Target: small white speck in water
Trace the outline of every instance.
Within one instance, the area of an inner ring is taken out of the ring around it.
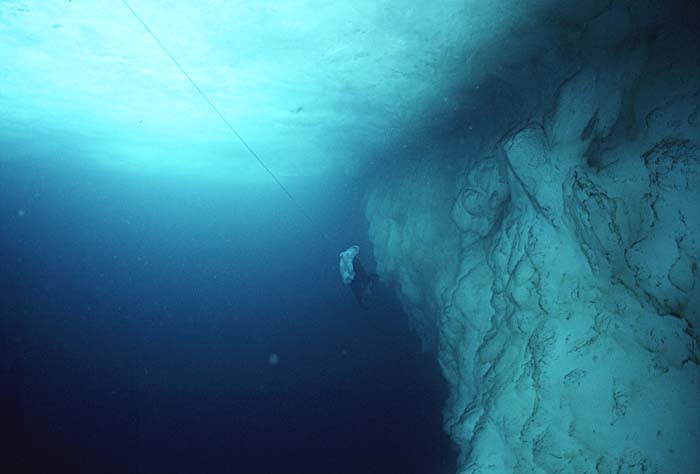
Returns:
[[[279,358],[277,354],[273,353],[269,356],[268,360],[269,364],[273,366],[278,364],[279,362]]]

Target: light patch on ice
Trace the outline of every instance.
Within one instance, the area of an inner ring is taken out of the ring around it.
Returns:
[[[316,175],[327,172],[360,174],[376,167],[377,160],[396,159],[397,151],[431,127],[436,116],[450,126],[452,114],[472,114],[470,121],[480,124],[501,110],[494,100],[467,104],[464,90],[485,91],[484,82],[520,81],[517,65],[539,53],[549,39],[537,14],[555,5],[563,22],[572,22],[608,3],[602,0],[566,5],[555,0],[521,1],[444,0],[439,2],[290,0],[263,2],[244,0],[182,0],[175,3],[165,0],[130,0],[130,4],[233,125],[278,175]],[[33,157],[78,156],[126,169],[233,176],[243,179],[269,179],[120,1],[109,0],[48,2],[43,0],[0,1],[0,119],[3,123],[0,145],[13,151],[7,158],[19,159],[21,149]],[[523,100],[505,95],[498,99],[505,103]],[[520,39],[503,46],[513,36]]]
[[[173,2],[132,0],[131,4],[227,118],[278,174],[304,175],[343,170],[365,160],[365,155],[398,132],[395,128],[445,87],[442,77],[463,66],[453,60],[465,38],[459,17],[465,18],[462,3],[450,0],[438,6],[399,5],[388,1],[327,2],[318,0],[294,0],[267,2],[210,0]],[[0,119],[4,125],[0,140],[44,155],[49,152],[39,144],[64,142],[58,151],[73,153],[127,167],[172,170],[229,172],[240,177],[267,177],[120,1],[60,2],[20,0],[0,2],[0,82]]]

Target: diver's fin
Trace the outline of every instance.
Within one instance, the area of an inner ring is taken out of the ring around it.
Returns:
[[[363,288],[360,300],[360,304],[366,309],[368,309],[371,300],[373,296],[375,286],[379,279],[378,274],[371,274],[366,281],[366,286]]]
[[[374,287],[379,280],[379,276],[376,274],[371,274],[369,277],[369,286],[370,288],[374,288]]]

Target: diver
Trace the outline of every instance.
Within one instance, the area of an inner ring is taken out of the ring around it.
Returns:
[[[354,245],[339,254],[340,258],[339,265],[340,273],[344,284],[350,286],[355,296],[359,303],[363,308],[368,309],[377,280],[379,275],[367,273],[361,263],[358,256],[359,252],[359,246]]]

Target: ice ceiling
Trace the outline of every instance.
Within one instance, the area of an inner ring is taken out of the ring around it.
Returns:
[[[130,4],[234,126],[275,172],[281,175],[315,175],[329,171],[358,173],[412,145],[416,132],[435,125],[430,122],[459,123],[476,134],[486,115],[505,115],[496,101],[514,102],[499,90],[479,87],[487,80],[518,82],[518,64],[537,54],[548,35],[542,12],[556,6],[558,19],[576,19],[577,9],[552,0],[518,1],[443,0],[438,2],[371,0],[332,2],[320,0],[254,1],[206,0],[128,0]],[[264,173],[120,0],[19,0],[0,2],[0,118],[3,124],[0,139],[7,159],[19,156],[76,156],[124,167],[189,173],[196,170],[267,179]],[[585,5],[588,10],[606,2],[593,0]]]
[[[446,1],[424,6],[411,2],[376,1],[330,2],[314,0],[295,0],[270,2],[217,0],[200,1],[130,0],[130,4],[234,126],[279,175],[306,175],[329,171],[355,171],[415,118],[417,112],[433,103],[448,105],[449,80],[463,73],[465,62],[454,61],[468,40],[480,40],[479,32],[488,31],[485,16],[493,14],[466,2]],[[242,176],[265,177],[262,171],[133,16],[121,1],[21,0],[0,2],[0,115],[3,125],[0,138],[5,148],[32,154],[72,154],[134,168],[228,170]],[[468,7],[479,21],[465,29]]]

